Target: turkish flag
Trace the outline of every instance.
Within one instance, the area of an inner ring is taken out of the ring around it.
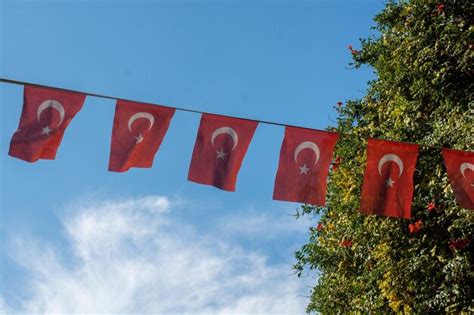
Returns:
[[[297,202],[301,202],[315,205],[324,206],[329,168],[332,160],[333,152],[336,143],[339,137],[338,133],[333,133],[299,128],[291,127],[286,127],[284,139],[281,147],[279,164],[274,187],[273,199]]]
[[[82,108],[86,95],[79,93],[55,89],[24,85],[24,100],[23,107],[18,128],[13,135],[10,144],[9,155],[30,162],[34,162],[40,159],[54,159],[57,151],[67,127],[78,111]]]
[[[456,199],[461,207],[474,210],[474,152],[469,152],[443,148],[442,152],[444,159],[448,176]]]
[[[247,150],[256,129],[258,123],[254,121],[240,119],[208,114],[203,114],[201,120],[194,148],[190,167],[188,177],[190,181],[213,186],[228,191],[235,191],[235,185],[238,173]]]
[[[154,157],[162,142],[168,129],[171,120],[175,112],[174,108],[159,106],[128,101],[118,100],[116,104],[115,114],[114,118],[109,163],[109,171],[124,172],[128,170],[132,167],[147,168],[152,167]]]
[[[418,153],[418,145],[405,143],[373,139],[369,139],[367,150],[367,162],[362,190],[361,207],[361,212],[367,214],[371,214],[394,217],[411,218],[411,206],[414,188],[413,179]]]

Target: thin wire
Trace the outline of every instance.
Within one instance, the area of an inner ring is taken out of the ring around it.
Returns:
[[[0,82],[2,82],[17,85],[27,85],[39,87],[48,88],[59,90],[84,94],[89,96],[101,98],[106,99],[117,100],[121,100],[133,102],[142,102],[134,100],[117,97],[101,94],[82,91],[55,87],[47,85],[40,84],[23,81],[9,79],[0,77]],[[286,127],[292,127],[325,132],[332,132],[330,131],[312,128],[303,127],[295,125],[290,125],[272,121],[260,120],[248,118],[217,114],[183,107],[160,105],[166,107],[173,108],[179,111],[203,114],[219,115],[224,117],[235,118],[246,120],[269,125],[281,126]],[[421,145],[419,144],[420,147],[423,147],[435,149],[441,149],[441,146]],[[337,132],[338,134],[351,137],[358,137],[357,135]],[[394,140],[386,140],[388,141],[392,141]],[[401,141],[393,141],[395,142],[399,142]]]
[[[0,82],[3,82],[18,85],[27,85],[53,89],[84,94],[90,96],[114,100],[122,100],[126,101],[135,102],[148,103],[145,102],[134,100],[117,97],[101,94],[93,93],[82,91],[55,87],[47,85],[39,84],[16,80],[8,79],[0,77]],[[255,119],[238,117],[226,115],[216,114],[217,115],[232,118],[237,118],[245,120],[257,122],[265,124],[280,126],[292,126],[276,122],[260,120]],[[207,112],[183,107],[170,106],[164,105],[159,105],[166,107],[173,108],[179,111],[195,113],[206,114],[215,114]],[[306,128],[304,129],[319,130],[319,129],[308,128],[297,126],[293,126],[291,127]],[[324,131],[323,129],[319,131]],[[149,103],[147,104],[154,105]]]

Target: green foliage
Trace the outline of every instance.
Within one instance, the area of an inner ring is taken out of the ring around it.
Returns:
[[[312,290],[307,312],[319,311],[326,314],[345,313],[449,313],[474,312],[474,276],[473,259],[474,211],[460,208],[456,203],[446,175],[440,150],[436,148],[421,147],[414,178],[415,188],[411,220],[362,215],[358,212],[365,161],[366,139],[370,137],[416,143],[427,146],[444,147],[472,151],[474,143],[472,132],[474,114],[472,66],[474,53],[473,28],[474,1],[447,0],[442,3],[425,0],[388,2],[384,10],[374,18],[379,36],[361,40],[361,51],[352,51],[355,69],[368,64],[374,69],[377,79],[369,83],[367,94],[363,99],[349,101],[338,110],[339,116],[336,127],[329,129],[351,135],[342,136],[336,148],[335,155],[342,158],[339,166],[330,173],[326,207],[303,206],[298,215],[320,215],[320,228],[311,228],[309,242],[296,253],[297,262],[294,267],[300,277],[316,271],[321,275]],[[421,220],[419,231],[411,233],[407,226]]]

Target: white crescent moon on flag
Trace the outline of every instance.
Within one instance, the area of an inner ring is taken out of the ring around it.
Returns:
[[[467,162],[460,164],[460,171],[463,177],[465,178],[465,174],[464,174],[467,168],[468,169],[472,171],[474,171],[474,164],[472,164]],[[474,184],[472,184],[470,185],[474,187]]]
[[[155,119],[153,115],[149,113],[145,112],[139,112],[134,114],[129,118],[128,123],[128,128],[131,133],[131,127],[134,121],[140,118],[144,118],[149,120],[150,124],[148,130],[150,130],[154,124]]]
[[[232,149],[233,151],[236,147],[238,143],[238,135],[236,131],[233,128],[229,127],[221,127],[217,129],[212,133],[211,140],[212,145],[214,145],[214,141],[217,136],[221,134],[227,134],[231,137],[233,141],[233,145]]]
[[[310,149],[315,153],[316,157],[314,164],[316,164],[318,161],[320,157],[320,150],[317,144],[313,142],[307,141],[299,144],[296,148],[294,152],[294,159],[296,163],[298,155],[303,149]]]
[[[380,175],[382,175],[381,172],[382,166],[387,162],[392,161],[396,163],[399,167],[399,177],[402,175],[403,171],[403,162],[398,155],[392,154],[386,154],[379,160],[378,167],[378,171]]]
[[[58,124],[59,127],[63,121],[65,116],[65,112],[64,108],[60,102],[53,100],[47,100],[43,102],[42,102],[38,108],[37,111],[37,119],[39,123],[40,119],[40,118],[43,111],[48,108],[52,108],[58,111],[58,112],[60,116],[60,120]]]

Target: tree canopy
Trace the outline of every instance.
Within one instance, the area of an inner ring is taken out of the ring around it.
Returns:
[[[336,126],[328,129],[343,133],[335,151],[336,160],[329,177],[326,207],[302,206],[297,216],[316,216],[321,220],[311,228],[309,242],[296,252],[295,269],[300,277],[317,274],[317,282],[311,292],[308,312],[316,311],[329,314],[353,312],[370,313],[445,313],[474,312],[474,278],[473,259],[474,211],[461,208],[457,205],[449,183],[439,147],[473,151],[474,144],[473,131],[474,113],[472,68],[474,51],[473,30],[474,1],[448,0],[441,2],[426,0],[390,1],[375,18],[377,35],[361,40],[361,49],[349,47],[354,67],[371,66],[377,78],[368,83],[367,94],[361,99],[347,101],[341,106],[336,106],[339,115]],[[421,145],[414,178],[415,188],[411,220],[364,215],[359,212],[361,190],[366,158],[367,137],[417,143]]]

